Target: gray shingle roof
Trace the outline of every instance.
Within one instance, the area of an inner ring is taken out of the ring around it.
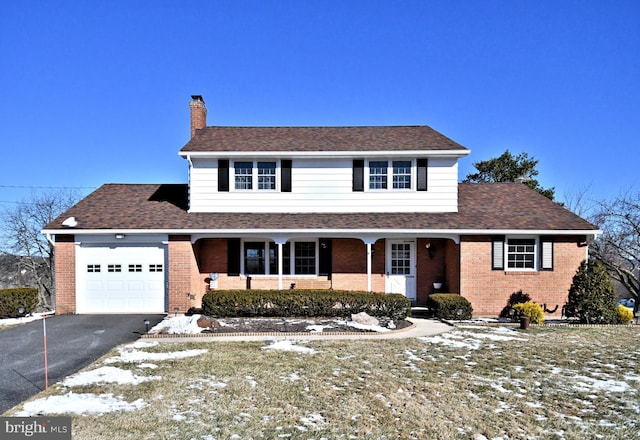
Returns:
[[[78,223],[77,228],[69,229],[69,233],[99,229],[110,230],[122,229],[167,231],[186,230],[252,229],[285,230],[289,229],[366,230],[376,229],[399,230],[475,230],[479,231],[496,230],[565,230],[596,231],[595,226],[520,183],[459,184],[459,213],[359,213],[347,214],[315,213],[311,214],[265,213],[187,213],[187,184],[105,184],[46,226],[47,230],[67,229],[61,223],[68,217],[74,216]]]

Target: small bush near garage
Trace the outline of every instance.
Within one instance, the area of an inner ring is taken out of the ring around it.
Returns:
[[[39,302],[38,297],[38,290],[35,288],[11,288],[0,290],[0,318],[14,318],[27,315],[33,312],[37,307]],[[18,312],[21,306],[23,309],[23,313]]]
[[[529,317],[531,323],[536,324],[543,324],[544,320],[544,314],[543,309],[540,305],[535,303],[531,301],[527,301],[527,302],[515,304],[512,306],[515,311],[514,318]]]
[[[632,321],[634,317],[632,309],[626,307],[622,305],[618,305],[617,310],[618,322],[622,324],[628,324]]]
[[[204,295],[202,302],[202,310],[205,315],[216,317],[250,317],[255,316],[270,317],[347,317],[364,311],[371,316],[386,317],[393,319],[403,319],[408,316],[410,309],[410,300],[403,295],[395,294],[380,294],[367,292],[312,290],[213,290]]]
[[[510,296],[506,306],[501,310],[499,317],[502,318],[514,318],[516,317],[511,315],[511,311],[515,304],[520,304],[525,303],[531,301],[531,297],[526,293],[521,290],[513,293]]]
[[[456,294],[431,294],[427,300],[427,306],[433,313],[436,318],[451,320],[460,320],[471,319],[473,310],[469,301],[460,295]]]

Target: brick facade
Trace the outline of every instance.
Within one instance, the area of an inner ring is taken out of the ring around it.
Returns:
[[[189,235],[173,235],[169,237],[168,250],[168,312],[173,314],[176,310],[180,313],[183,313],[191,307],[199,307],[204,293],[204,281],[200,275],[193,246]]]
[[[507,302],[510,295],[519,290],[530,295],[533,301],[541,305],[546,304],[548,309],[555,309],[555,313],[549,315],[559,317],[567,298],[572,279],[581,262],[586,258],[586,248],[581,244],[585,237],[556,237],[554,243],[554,271],[533,271],[529,272],[517,271],[492,270],[491,237],[467,237],[461,238],[460,249],[460,293],[472,303],[474,316],[497,316]]]
[[[435,292],[433,282],[443,282],[440,292],[460,293],[472,303],[475,316],[497,316],[513,292],[521,290],[530,295],[534,301],[556,311],[550,316],[560,316],[575,272],[586,256],[586,248],[581,244],[585,237],[556,237],[554,241],[554,270],[523,272],[491,270],[491,236],[464,236],[458,245],[453,240],[420,238],[416,240],[416,266],[417,305],[423,305],[429,295]],[[217,276],[217,289],[277,289],[279,285],[278,275],[253,276],[250,281],[244,276],[231,276],[227,274],[227,239],[202,239],[192,244],[190,235],[170,235],[167,251],[168,270],[167,312],[172,313],[177,309],[182,314],[191,307],[200,307],[203,295],[208,291],[211,274]],[[333,239],[332,244],[332,276],[283,276],[283,288],[288,289],[294,282],[297,289],[367,290],[366,245],[360,239]],[[73,235],[57,235],[56,240],[56,314],[76,313],[76,246]],[[381,238],[373,246],[371,287],[374,292],[385,292],[386,242]]]
[[[76,250],[74,235],[56,235],[55,240],[55,288],[56,296],[55,300],[56,308],[56,314],[72,314],[76,312]]]

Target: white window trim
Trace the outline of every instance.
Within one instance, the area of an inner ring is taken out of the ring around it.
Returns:
[[[365,191],[374,192],[408,192],[415,191],[417,187],[416,178],[417,180],[417,161],[415,158],[411,159],[405,158],[373,158],[371,159],[365,159],[364,168],[364,187]],[[393,188],[393,161],[409,161],[411,170],[410,173],[411,184],[409,188],[405,188],[397,189]],[[370,188],[370,162],[383,162],[387,162],[387,189],[377,188]]]
[[[270,277],[277,276],[278,272],[272,273],[270,271],[270,265],[268,260],[269,256],[269,249],[270,243],[274,243],[275,250],[279,246],[271,239],[248,239],[241,239],[240,268],[241,275],[245,277]],[[290,248],[290,273],[283,273],[282,276],[309,277],[317,277],[319,272],[319,239],[300,239],[298,240],[292,240],[288,241]],[[315,274],[295,274],[295,242],[311,242],[315,243]],[[245,271],[245,242],[260,243],[264,243],[266,252],[265,271],[267,273],[261,274],[247,274]]]
[[[540,237],[538,236],[516,235],[510,236],[505,236],[504,245],[503,263],[505,272],[536,272],[540,271],[539,265]],[[509,252],[508,254],[509,241],[515,239],[525,239],[534,240],[534,259],[533,268],[508,268],[508,260]]]
[[[229,169],[230,180],[229,185],[229,191],[232,192],[253,193],[251,192],[269,193],[280,192],[281,188],[281,161],[278,159],[271,160],[271,159],[256,160],[252,159],[240,159],[236,160],[230,160]],[[275,162],[275,189],[258,189],[258,162]],[[237,189],[235,179],[236,176],[235,171],[235,166],[236,162],[252,162],[252,189]]]

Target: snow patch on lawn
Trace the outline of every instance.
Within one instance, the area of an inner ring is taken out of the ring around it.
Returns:
[[[201,315],[197,314],[190,316],[176,316],[172,317],[168,316],[164,318],[165,319],[148,331],[150,334],[200,334],[204,329],[198,326],[197,322]]]
[[[96,369],[77,373],[66,378],[62,383],[62,385],[71,387],[95,384],[113,383],[120,384],[127,384],[136,385],[144,382],[161,379],[161,376],[139,376],[128,370],[124,370],[116,367],[105,366]]]
[[[70,392],[63,395],[46,397],[25,403],[22,410],[14,415],[18,417],[29,417],[41,414],[66,414],[87,415],[89,414],[100,415],[111,412],[122,411],[131,411],[143,409],[147,404],[141,399],[131,402],[124,401],[122,396],[118,396],[114,397],[112,393],[99,395],[91,394],[76,394]]]
[[[274,340],[270,345],[262,347],[264,349],[280,350],[285,351],[290,351],[307,354],[313,354],[318,353],[314,349],[307,347],[299,345],[295,342],[290,340],[282,340],[278,341]]]
[[[120,355],[108,358],[103,362],[107,364],[120,363],[135,363],[149,361],[161,361],[186,358],[198,356],[208,352],[208,349],[196,349],[173,352],[148,352],[136,350],[130,345],[119,349]]]
[[[521,337],[522,335],[511,329],[504,327],[498,327],[496,328],[484,328],[485,332],[476,332],[455,330],[444,334],[431,337],[419,337],[418,339],[427,343],[446,346],[456,348],[465,348],[471,350],[478,350],[484,340],[488,340],[497,342],[514,341],[526,341],[529,339]]]

